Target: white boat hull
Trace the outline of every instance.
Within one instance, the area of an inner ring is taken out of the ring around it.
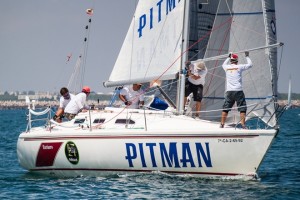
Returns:
[[[225,176],[248,175],[255,175],[272,141],[276,134],[277,130],[245,130],[228,127],[223,129],[218,128],[216,124],[212,125],[207,122],[198,121],[190,118],[192,121],[179,125],[173,124],[173,127],[179,126],[186,127],[186,130],[167,130],[163,127],[153,130],[147,130],[139,128],[115,129],[89,129],[55,130],[50,131],[46,129],[40,128],[20,135],[18,140],[17,149],[18,156],[21,166],[28,170],[44,174],[62,176],[77,176],[81,175],[96,176],[108,173],[115,173],[146,172],[158,171],[167,173],[184,174],[188,174],[196,176]],[[192,123],[199,127],[188,128],[185,124]],[[205,129],[205,124],[211,128]]]

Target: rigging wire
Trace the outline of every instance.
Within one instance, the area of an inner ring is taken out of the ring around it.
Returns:
[[[230,26],[232,23],[232,18],[230,18],[231,21],[229,22],[231,22],[227,28],[227,29],[224,39],[223,37],[223,42],[221,46],[218,51],[218,53],[219,55],[222,51],[224,47],[226,41],[229,35],[230,30]],[[215,69],[214,69],[209,83],[207,89],[206,87],[206,92],[205,90],[204,95],[208,93],[207,92],[209,91],[209,88],[212,82],[212,80],[214,77]],[[215,67],[217,66],[219,61],[217,59],[215,62]]]
[[[226,0],[226,4],[231,17],[232,19],[233,17],[233,15],[229,6],[228,1],[229,0]],[[219,1],[219,3],[220,3],[220,2]]]
[[[84,87],[83,86],[85,74],[87,58],[88,53],[88,49],[90,37],[90,33],[91,27],[92,17],[90,17],[88,21],[89,23],[86,27],[86,37],[84,39],[84,48],[83,57],[82,68],[81,81],[80,88]]]
[[[132,32],[133,36],[135,33],[134,29],[135,25],[135,21],[137,20],[134,20],[133,19],[133,24],[134,23],[132,27]],[[134,48],[133,47],[134,43],[133,45],[133,41],[131,44],[131,55],[132,55],[134,54],[132,53]],[[136,0],[135,3],[135,10],[137,9],[138,0]],[[129,70],[130,77],[131,79],[132,69],[131,67],[130,67]],[[130,66],[131,66],[132,66],[132,61],[133,57],[131,56],[130,62]],[[134,13],[134,14],[133,18],[135,19],[136,15],[135,17],[135,12]]]
[[[194,46],[200,42],[206,37],[208,36],[214,31],[218,29],[224,25],[230,22],[230,24],[226,32],[226,36],[223,41],[222,45],[219,49],[219,53],[221,52],[224,46],[226,39],[227,38],[230,31],[230,25],[231,25],[233,21],[234,23],[233,14],[229,7],[227,0],[226,0],[226,4],[228,8],[229,12],[231,16],[228,20],[224,22],[220,25],[217,27],[216,27],[210,31],[202,37],[197,40],[196,42],[191,45],[184,51],[181,54],[178,58],[176,58],[174,62],[168,67],[167,68],[155,81],[159,80],[176,62],[186,53]],[[213,73],[212,79],[214,75],[214,71],[218,66],[218,61],[216,61],[215,65],[216,66],[212,68],[213,70],[212,75]],[[151,91],[150,88],[151,87],[148,87],[143,94],[147,94],[147,92]],[[208,92],[211,81],[210,81],[209,85],[205,93],[205,94]],[[257,32],[253,30],[252,30],[250,31]],[[234,38],[236,39],[235,35]]]
[[[94,12],[95,2],[96,1],[92,1],[92,5],[90,8],[86,9],[86,15],[88,15],[88,23],[85,27],[85,34],[80,52],[80,53],[77,59],[74,67],[73,72],[70,77],[68,82],[68,86],[69,90],[75,94],[79,91],[80,91],[83,86],[85,78],[85,74],[87,59],[88,51],[90,36],[92,17]]]
[[[282,45],[282,50],[281,51],[279,64],[277,73],[277,77],[279,77],[279,75],[282,63],[283,52],[284,50],[284,45]]]

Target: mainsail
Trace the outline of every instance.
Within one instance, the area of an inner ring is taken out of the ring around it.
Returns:
[[[212,32],[210,36],[209,42],[205,56],[205,58],[212,57],[233,52],[248,51],[246,50],[270,45],[276,43],[275,15],[274,0],[265,0],[267,1],[257,0],[246,1],[240,0],[227,0],[225,1],[220,1],[216,15]],[[254,51],[249,54],[254,67],[243,73],[243,87],[246,97],[248,106],[248,114],[251,110],[251,115],[248,116],[254,115],[259,117],[270,126],[275,126],[276,122],[274,101],[276,101],[277,89],[277,50],[268,48],[258,51]],[[209,73],[206,78],[206,83],[204,93],[205,99],[204,104],[205,110],[213,110],[222,108],[225,83],[225,75],[221,66],[224,60],[217,60],[207,62]],[[245,58],[244,53],[239,53],[239,63],[245,63]],[[240,117],[233,116],[233,123],[237,123]]]

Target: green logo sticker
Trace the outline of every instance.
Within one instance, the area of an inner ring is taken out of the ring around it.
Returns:
[[[79,153],[77,148],[74,142],[73,142],[70,141],[66,143],[65,148],[65,154],[69,162],[75,165],[78,164],[79,160]]]

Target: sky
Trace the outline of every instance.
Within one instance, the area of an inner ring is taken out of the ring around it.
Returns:
[[[94,7],[94,13],[90,33],[85,72],[85,84],[91,87],[92,91],[99,92],[111,92],[114,88],[104,88],[102,82],[108,79],[130,24],[137,0],[0,0],[0,92],[9,91],[43,91],[58,92],[61,87],[67,85],[75,65],[77,57],[81,51],[85,34],[85,27],[88,23],[88,17],[85,12],[88,8]],[[280,68],[280,74],[278,88],[279,92],[287,93],[289,77],[292,76],[292,93],[300,93],[300,66],[298,65],[300,56],[300,28],[299,24],[300,14],[299,10],[300,6],[300,0],[275,0],[276,14],[277,40],[285,43]],[[66,62],[67,56],[72,53],[70,61]]]

